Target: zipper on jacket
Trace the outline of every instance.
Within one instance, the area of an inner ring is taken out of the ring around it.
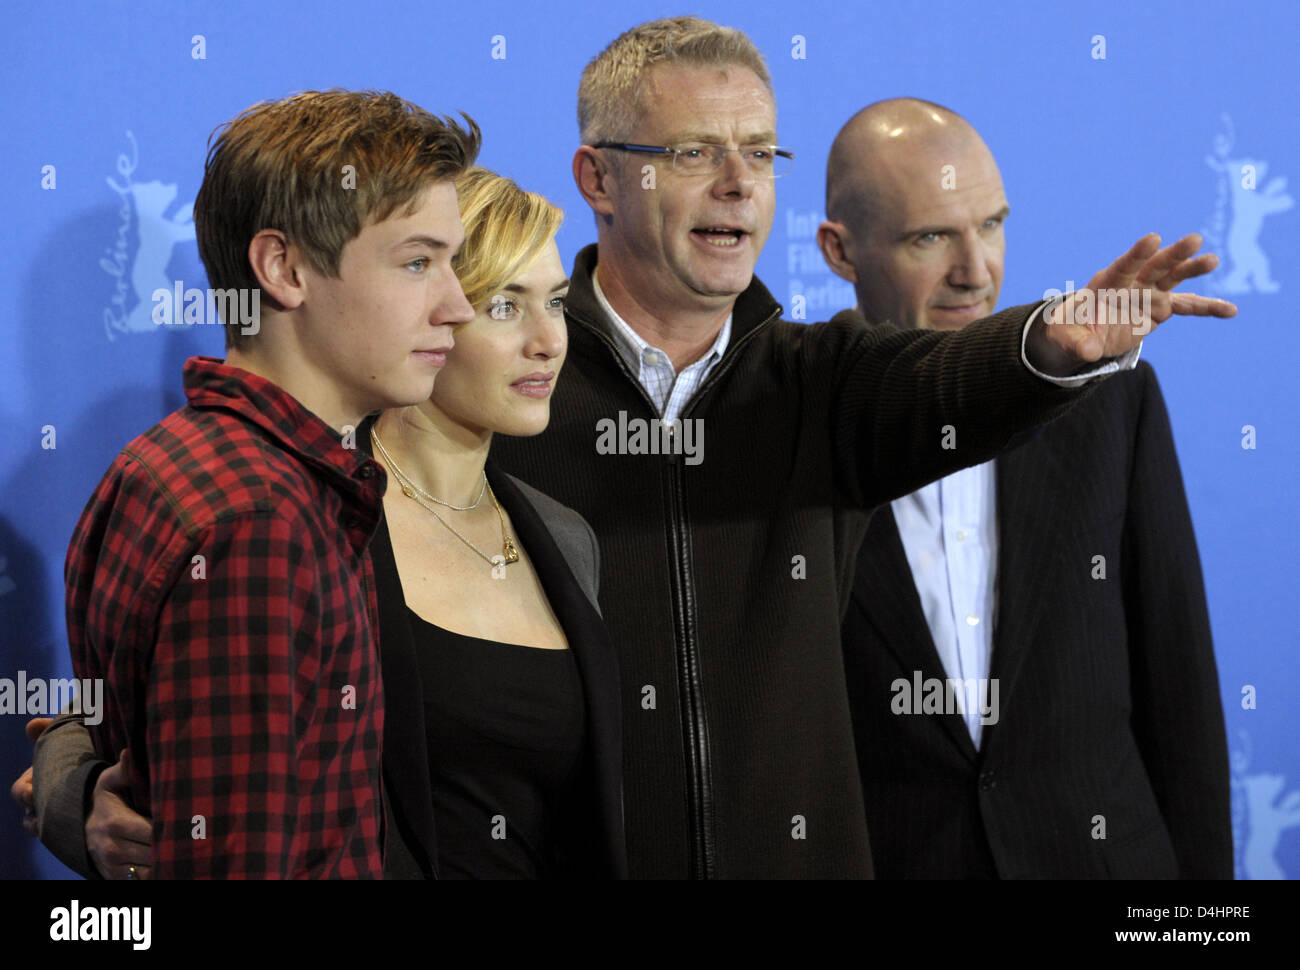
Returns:
[[[685,739],[688,756],[688,796],[691,812],[692,874],[695,879],[712,879],[716,877],[711,758],[696,631],[697,611],[690,529],[687,520],[684,469],[673,446],[668,451],[670,532],[672,543],[674,618],[678,627],[677,636],[679,675],[682,693]],[[781,315],[780,307],[737,341],[683,407],[680,417],[685,420],[694,410],[697,403],[734,365],[747,344]]]
[[[669,527],[670,559],[672,570],[672,603],[675,632],[677,670],[682,709],[683,740],[687,757],[687,796],[689,805],[691,874],[694,879],[709,879],[714,877],[714,844],[712,801],[711,764],[695,633],[696,615],[689,528],[686,517],[683,463],[668,462],[665,469]]]
[[[674,447],[669,447],[666,461],[671,577],[676,656],[686,754],[688,814],[690,834],[691,877],[698,879],[715,878],[715,848],[711,762],[695,632],[697,617],[689,529],[687,521],[683,463],[677,462]],[[683,408],[684,419],[707,391],[734,365],[743,347],[781,315],[780,306],[733,345]],[[623,373],[637,388],[652,414],[662,415],[612,339],[599,328],[570,311],[570,315],[594,333],[609,349]]]

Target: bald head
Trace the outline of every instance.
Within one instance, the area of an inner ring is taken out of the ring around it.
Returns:
[[[869,317],[907,327],[953,329],[993,311],[1001,284],[1003,247],[1002,222],[1008,212],[1000,176],[993,157],[972,126],[949,108],[910,97],[877,102],[854,115],[835,138],[828,161],[826,220],[818,239],[834,272],[854,283],[860,306]]]
[[[862,109],[843,126],[832,144],[827,169],[827,218],[853,226],[862,225],[878,207],[878,202],[900,178],[907,179],[917,156],[927,154],[955,154],[976,145],[987,150],[973,127],[959,115],[945,107],[921,99],[898,98],[877,102]]]

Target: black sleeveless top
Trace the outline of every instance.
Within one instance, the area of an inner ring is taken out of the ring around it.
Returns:
[[[566,813],[570,813],[585,744],[585,702],[576,662],[570,649],[545,649],[485,640],[454,633],[427,622],[408,608],[422,683],[440,877],[450,879],[554,878]]]

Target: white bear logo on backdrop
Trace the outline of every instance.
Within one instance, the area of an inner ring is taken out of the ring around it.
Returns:
[[[1285,794],[1286,780],[1284,775],[1273,773],[1248,773],[1252,758],[1252,743],[1248,732],[1241,729],[1238,733],[1238,745],[1230,755],[1233,810],[1234,850],[1238,878],[1279,880],[1288,878],[1277,858],[1277,852],[1284,832],[1300,826],[1300,790],[1293,789]]]
[[[1260,189],[1269,168],[1268,161],[1243,156],[1229,157],[1235,145],[1235,131],[1231,117],[1225,114],[1220,117],[1226,130],[1214,137],[1214,155],[1206,156],[1206,164],[1218,174],[1217,197],[1210,227],[1201,231],[1210,248],[1226,255],[1226,276],[1212,278],[1211,286],[1224,294],[1275,293],[1281,287],[1271,276],[1268,259],[1258,240],[1266,216],[1289,210],[1294,206],[1294,200],[1286,191],[1286,177],[1275,177]]]
[[[123,182],[107,177],[106,182],[121,197],[120,222],[115,244],[99,262],[101,268],[115,279],[115,291],[103,313],[107,336],[112,341],[117,333],[155,332],[158,328],[152,317],[154,292],[159,289],[171,290],[173,282],[165,273],[176,243],[196,239],[192,215],[192,202],[185,203],[169,216],[165,215],[178,194],[177,184],[158,181],[134,182],[132,176],[138,166],[138,147],[132,132],[126,131],[131,154],[118,154],[116,169]],[[130,254],[129,240],[133,220],[136,227],[136,250]]]

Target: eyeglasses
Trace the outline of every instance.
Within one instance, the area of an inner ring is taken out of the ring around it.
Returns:
[[[657,146],[603,141],[595,144],[594,148],[607,148],[624,151],[671,156],[674,170],[684,175],[708,175],[721,169],[729,152],[739,152],[750,173],[757,178],[774,179],[789,173],[795,154],[788,149],[773,145],[748,145],[737,148],[705,143],[687,143],[674,146]]]

